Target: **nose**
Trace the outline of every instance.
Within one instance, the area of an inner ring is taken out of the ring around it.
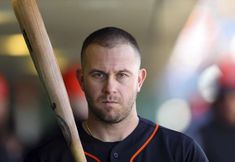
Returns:
[[[117,91],[117,84],[118,84],[115,78],[116,77],[109,76],[105,82],[104,84],[103,91],[105,94],[115,94]]]

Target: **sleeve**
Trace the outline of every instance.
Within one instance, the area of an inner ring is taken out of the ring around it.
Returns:
[[[24,157],[24,161],[22,162],[41,162],[41,161],[37,153],[38,152],[31,152]]]
[[[74,161],[71,153],[69,149],[64,140],[60,139],[54,139],[48,143],[40,145],[40,146],[33,149],[25,156],[24,161],[25,162],[72,162]]]
[[[185,160],[185,162],[209,162],[209,160],[208,160],[206,155],[202,149],[198,144],[196,141],[192,140],[191,141],[189,144],[186,155]]]

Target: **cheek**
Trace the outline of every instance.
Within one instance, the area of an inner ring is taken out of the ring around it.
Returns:
[[[230,113],[231,113],[235,114],[235,98],[232,100],[227,101],[227,105],[226,103],[227,107],[227,111]]]
[[[131,82],[131,83],[127,85],[122,87],[122,91],[124,96],[128,97],[129,96],[133,96],[133,94],[137,94],[138,92],[139,87],[137,82]]]
[[[132,84],[132,91],[137,92],[141,91],[140,90],[140,86],[137,78],[133,81],[132,80],[131,86]]]
[[[98,96],[101,91],[101,86],[98,84],[93,82],[89,82],[89,79],[86,83],[85,81],[84,88],[84,90],[87,96],[88,95],[90,96],[88,97],[96,98],[94,97]]]

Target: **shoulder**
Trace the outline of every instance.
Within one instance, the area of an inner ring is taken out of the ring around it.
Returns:
[[[27,154],[24,159],[24,162],[42,162],[47,161],[54,162],[58,161],[62,159],[66,159],[71,157],[70,154],[71,154],[65,141],[63,137],[62,136],[58,136],[53,139],[42,144],[36,148],[32,150],[28,153]]]
[[[153,132],[155,130],[157,131],[156,132],[153,138],[150,143],[150,147],[152,151],[155,150],[159,152],[161,152],[161,156],[165,156],[170,157],[175,161],[183,162],[199,162],[197,161],[204,162],[208,162],[207,158],[204,152],[194,139],[188,136],[183,133],[173,130],[164,127],[154,123],[151,121],[141,118],[140,120],[143,126],[143,128],[145,128]]]
[[[180,159],[184,161],[191,162],[197,161],[204,162],[208,162],[207,158],[203,150],[202,149],[195,140],[188,136],[180,132],[175,131],[164,127],[160,126],[158,130],[157,138],[161,140],[162,147],[164,148],[164,147],[173,154],[174,158],[179,160]]]
[[[180,132],[170,129],[167,128],[154,123],[148,119],[140,118],[140,124],[142,129],[149,129],[147,130],[152,131],[157,128],[157,130],[155,136],[162,141],[162,142],[167,143],[171,146],[182,144],[180,145],[186,145],[196,142],[193,139],[186,135]]]
[[[158,136],[167,141],[170,141],[172,143],[180,143],[178,142],[182,143],[182,142],[186,144],[194,142],[194,140],[190,137],[180,132],[170,129],[166,128],[162,126],[159,126],[158,132]]]

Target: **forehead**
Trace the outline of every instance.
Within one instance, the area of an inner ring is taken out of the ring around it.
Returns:
[[[111,68],[115,68],[113,69],[120,68],[125,68],[139,67],[140,65],[140,60],[139,55],[137,52],[131,45],[127,44],[119,44],[111,48],[107,47],[104,47],[97,44],[92,44],[87,47],[87,48],[85,52],[84,61],[83,59],[84,65],[82,66],[93,68],[104,68],[102,69]]]

